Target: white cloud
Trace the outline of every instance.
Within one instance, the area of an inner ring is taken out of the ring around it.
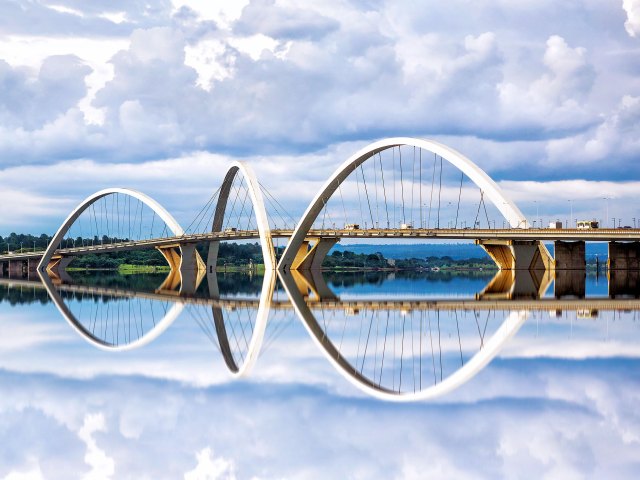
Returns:
[[[623,0],[623,8],[627,16],[627,20],[626,20],[624,25],[627,32],[631,37],[635,37],[640,35],[640,2],[637,0]]]
[[[420,478],[420,471],[447,478],[517,478],[525,472],[535,478],[600,477],[615,469],[617,478],[635,478],[639,419],[635,407],[637,392],[632,377],[637,362],[612,360],[582,364],[544,359],[524,361],[501,360],[457,395],[438,403],[393,406],[366,399],[346,398],[301,385],[235,383],[226,387],[195,389],[171,382],[155,382],[139,377],[135,379],[104,377],[92,381],[69,384],[62,378],[42,376],[10,390],[0,403],[2,413],[28,400],[43,413],[32,428],[78,413],[90,444],[100,430],[100,445],[119,468],[118,478],[162,477],[207,478],[325,478],[343,475],[346,467],[355,478]],[[124,407],[142,419],[139,438],[123,438],[116,427]],[[36,455],[39,462],[46,463],[56,451],[38,452],[30,439],[13,439],[26,454]],[[83,458],[66,464],[67,471],[83,471]],[[56,446],[69,447],[67,436],[59,434]],[[27,421],[27,412],[11,411],[17,420]],[[98,408],[103,412],[104,423],[91,412]],[[3,372],[1,384],[10,381]],[[84,394],[75,401],[79,388]],[[2,468],[13,468],[6,460]],[[108,475],[109,463],[103,469]]]
[[[574,165],[597,166],[598,163],[605,162],[610,166],[612,161],[635,167],[633,160],[640,152],[640,96],[625,95],[621,98],[619,103],[614,110],[606,115],[603,120],[596,128],[578,136],[550,141],[547,146],[549,164],[562,160],[563,166]]]
[[[98,447],[93,434],[106,431],[105,416],[101,413],[85,414],[84,421],[82,428],[78,432],[79,437],[86,445],[85,463],[92,469],[82,477],[87,480],[101,480],[110,478],[114,473],[115,468],[114,460],[107,455],[103,450]]]
[[[171,0],[175,11],[184,6],[188,7],[198,13],[201,19],[206,20],[212,20],[224,27],[228,27],[231,23],[239,17],[243,9],[249,2],[249,0],[225,0],[213,2],[206,0]]]
[[[204,39],[193,45],[189,45],[185,46],[185,65],[192,67],[198,72],[198,78],[197,85],[209,92],[213,81],[219,81],[223,80],[231,75],[232,62],[227,59],[225,44],[217,39]]]
[[[75,159],[92,159],[95,165],[188,157],[192,152],[210,151],[236,158],[251,155],[256,164],[264,162],[274,181],[273,189],[291,197],[323,181],[327,165],[337,161],[330,152],[351,153],[350,148],[386,136],[402,135],[439,138],[462,150],[498,178],[549,180],[582,177],[616,180],[640,175],[635,159],[640,150],[636,100],[640,95],[635,78],[635,42],[620,28],[622,10],[605,2],[450,2],[432,2],[418,6],[408,2],[318,2],[310,5],[288,0],[210,2],[195,0],[93,4],[67,0],[53,2],[54,9],[34,2],[19,10],[13,4],[0,6],[0,27],[8,32],[0,40],[0,58],[7,62],[0,102],[0,163],[5,166],[29,163],[48,164]],[[637,3],[624,1],[628,30],[636,31]],[[302,176],[295,186],[279,181],[283,171]],[[200,179],[186,179],[183,189],[193,188]],[[323,163],[310,170],[304,163],[313,159]],[[73,55],[74,62],[57,57]],[[15,190],[30,190],[24,183]]]
[[[49,4],[48,3],[47,8],[54,10],[58,12],[72,15],[80,17],[84,17],[84,15],[82,11],[62,5]]]
[[[184,480],[212,480],[225,479],[234,480],[236,477],[233,470],[233,463],[222,457],[215,458],[210,447],[207,447],[196,453],[197,464],[195,468],[185,473]]]
[[[584,128],[596,120],[593,114],[585,109],[584,98],[589,94],[594,78],[593,67],[587,62],[585,48],[571,48],[562,37],[552,36],[547,41],[543,62],[547,71],[534,81],[522,87],[507,80],[497,85],[504,120],[540,125],[552,132],[565,129]]]
[[[36,460],[32,460],[32,464],[25,469],[15,470],[11,471],[8,475],[5,476],[3,480],[44,480],[45,478],[41,469]]]

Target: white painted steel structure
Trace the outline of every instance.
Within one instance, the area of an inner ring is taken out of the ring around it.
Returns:
[[[278,272],[282,283],[296,313],[306,328],[314,342],[321,350],[327,359],[346,380],[363,392],[376,398],[383,400],[397,402],[407,402],[437,398],[458,388],[480,372],[500,351],[503,347],[515,334],[525,322],[528,317],[528,312],[524,310],[510,312],[498,329],[473,357],[451,375],[440,382],[421,391],[403,393],[386,388],[361,373],[359,369],[348,361],[338,347],[334,345],[316,319],[311,309],[296,286],[292,276],[284,272]]]
[[[432,152],[452,164],[466,175],[479,187],[505,218],[512,228],[528,228],[528,223],[526,217],[511,200],[507,198],[496,183],[480,168],[464,155],[449,147],[433,140],[426,140],[402,137],[380,140],[365,147],[346,160],[330,177],[311,202],[296,227],[278,265],[278,269],[283,270],[292,264],[308,233],[327,202],[338,188],[357,167],[378,153],[391,148],[403,146],[412,146]]]
[[[67,218],[56,233],[37,266],[39,271],[45,271],[67,231],[84,211],[96,201],[107,195],[119,193],[136,198],[148,206],[164,221],[175,237],[171,239],[152,239],[143,241],[153,248],[165,243],[193,243],[210,240],[208,265],[215,265],[219,242],[222,238],[230,240],[248,237],[246,232],[223,235],[222,228],[230,192],[235,178],[240,174],[246,180],[248,193],[253,207],[266,270],[283,270],[290,267],[307,237],[313,233],[312,226],[327,202],[339,187],[357,167],[382,151],[400,146],[411,146],[432,152],[450,163],[471,179],[507,220],[510,226],[519,232],[529,231],[527,219],[514,203],[506,197],[497,184],[480,168],[468,158],[450,147],[432,140],[399,137],[380,140],[365,147],[346,160],[331,176],[313,199],[292,233],[287,232],[291,237],[277,266],[272,233],[261,188],[252,168],[248,164],[238,161],[233,162],[226,175],[222,185],[211,225],[211,235],[215,238],[205,238],[207,234],[193,235],[191,240],[172,216],[158,203],[141,192],[124,188],[109,188],[95,193],[81,202]],[[442,236],[439,229],[421,234],[422,230],[402,231],[400,236]],[[358,231],[342,232],[342,236],[387,236],[382,229],[378,235]],[[477,236],[477,231],[470,231],[467,235],[471,238]],[[132,248],[131,244],[121,249]],[[488,234],[495,235],[496,229]],[[71,255],[74,249],[67,249]],[[117,245],[109,247],[115,250]],[[320,236],[327,236],[325,231]],[[462,231],[465,237],[468,232]]]
[[[53,237],[48,247],[45,251],[38,265],[38,270],[44,272],[67,232],[84,211],[101,198],[113,194],[121,194],[130,196],[139,200],[150,208],[160,217],[175,236],[180,236],[184,234],[184,230],[182,228],[169,212],[156,201],[143,193],[132,189],[115,187],[101,190],[91,195],[84,200],[72,211]]]
[[[212,224],[212,232],[217,232],[221,231],[223,224],[224,216],[229,198],[229,194],[234,180],[238,174],[241,174],[247,182],[249,195],[253,206],[265,265],[265,270],[275,270],[276,265],[275,254],[271,232],[263,196],[260,186],[254,171],[246,162],[234,161],[227,172],[222,184]],[[213,258],[217,256],[217,245],[210,249],[208,264],[212,263]]]
[[[229,345],[229,338],[224,325],[224,313],[222,308],[218,307],[213,307],[213,312],[214,322],[222,355],[226,365],[233,377],[243,377],[250,373],[259,357],[273,300],[273,295],[277,276],[275,270],[266,270],[263,282],[254,326],[247,350],[242,363],[238,365]]]
[[[85,340],[90,344],[102,350],[115,352],[119,352],[133,350],[148,344],[159,336],[175,321],[185,308],[185,304],[177,302],[173,304],[166,312],[163,318],[154,325],[154,327],[141,337],[127,344],[118,345],[107,342],[88,330],[75,316],[66,304],[56,289],[51,279],[47,273],[38,271],[38,273],[47,292],[58,310],[70,326]]]

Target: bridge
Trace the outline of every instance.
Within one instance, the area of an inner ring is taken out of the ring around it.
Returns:
[[[605,242],[609,244],[608,266],[610,270],[640,270],[640,229],[614,229],[536,228],[483,170],[462,154],[436,141],[407,138],[391,138],[371,144],[347,159],[330,177],[316,194],[300,219],[296,221],[258,180],[250,167],[242,162],[234,162],[218,188],[185,230],[159,203],[142,193],[124,188],[108,188],[89,196],[72,211],[43,251],[9,253],[0,257],[1,272],[14,277],[38,271],[60,278],[74,258],[90,254],[105,254],[138,250],[158,250],[184,285],[195,285],[199,276],[215,270],[221,241],[259,240],[266,270],[291,271],[320,270],[326,255],[340,239],[355,239],[431,241],[441,239],[471,241],[482,247],[503,271],[523,270],[545,272],[585,269],[585,242]],[[208,246],[205,260],[195,247],[200,244]],[[273,244],[280,239],[286,243],[281,251]],[[553,256],[544,242],[554,242]]]

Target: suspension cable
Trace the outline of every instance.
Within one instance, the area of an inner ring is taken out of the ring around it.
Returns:
[[[459,212],[460,206],[461,196],[461,192],[463,180],[464,173],[462,171],[461,173],[461,177],[460,184],[458,201],[456,213],[455,227],[457,230]]]
[[[403,175],[402,161],[401,148],[402,147],[398,146],[399,156],[400,177],[401,189],[402,214],[403,221],[406,225],[405,205],[404,196]]]
[[[440,227],[440,214],[441,200],[442,180],[442,172],[443,166],[442,157],[440,157],[440,168],[439,183],[438,204],[438,209],[437,226],[438,230]]]
[[[386,190],[384,178],[384,174],[382,166],[382,161],[380,153],[378,153],[378,156],[380,167],[382,183],[383,187],[383,191],[385,206],[387,224],[387,228],[389,228],[390,224],[388,208]]]
[[[428,213],[427,228],[428,230],[430,227],[430,220],[432,209],[433,194],[434,190],[435,176],[437,157],[435,153],[434,154],[434,159],[432,177],[432,183],[431,187],[430,200]]]
[[[363,169],[362,164],[360,164],[360,169],[363,181],[364,188],[368,206],[372,226],[372,228],[374,223],[371,206],[369,198],[367,186],[366,181],[364,174],[364,170]]]

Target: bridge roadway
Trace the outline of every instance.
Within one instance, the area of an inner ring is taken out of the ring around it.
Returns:
[[[313,229],[308,232],[307,238],[390,239],[432,239],[455,240],[493,240],[554,241],[558,240],[607,242],[614,241],[640,241],[640,229],[538,229],[534,228],[522,229],[518,228],[500,229],[428,229],[415,228],[411,229]],[[214,241],[238,241],[259,239],[258,230],[238,230],[168,237],[57,249],[55,255],[70,256],[107,253],[160,247],[159,248]],[[42,257],[42,252],[24,252],[0,255],[0,261],[25,260]],[[294,230],[284,229],[273,229],[270,234],[275,238],[287,238],[292,236]]]
[[[408,312],[414,310],[473,310],[484,311],[488,310],[509,311],[560,311],[612,310],[621,311],[640,310],[640,299],[625,298],[615,299],[600,297],[582,299],[571,298],[565,299],[556,299],[552,298],[509,300],[486,300],[470,298],[440,299],[410,299],[404,300],[382,299],[324,300],[308,299],[306,303],[311,309],[344,310],[355,314],[361,311],[384,310]],[[164,291],[148,292],[99,286],[89,286],[73,284],[62,284],[54,286],[58,291],[121,298],[138,298],[228,309],[244,308],[258,310],[259,300],[255,298],[212,298],[194,295],[178,294],[174,291]],[[37,280],[17,280],[0,278],[0,284],[9,288],[21,287],[26,288],[45,289],[44,284]],[[280,300],[276,298],[271,303],[271,310],[294,309],[290,300]]]

